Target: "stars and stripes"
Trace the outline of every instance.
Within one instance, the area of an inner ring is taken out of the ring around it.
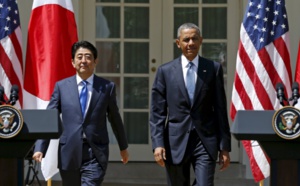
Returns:
[[[19,16],[18,5],[16,0],[0,0],[0,85],[4,87],[5,93],[5,97],[6,101],[9,97],[12,85],[17,85],[19,88],[19,100],[14,107],[21,108],[22,106],[22,100],[23,100],[22,96],[23,92],[22,93],[23,81],[23,71],[22,48],[22,36],[21,32]]]
[[[290,62],[289,41],[289,29],[286,9],[284,0],[249,0],[248,6],[246,10],[240,31],[240,40],[236,64],[235,79],[232,94],[230,113],[232,120],[234,120],[237,110],[275,110],[281,107],[276,95],[276,84],[281,82],[285,87],[287,97],[291,97],[291,84],[292,78]],[[269,158],[265,154],[256,141],[243,141],[243,144],[249,157],[253,175],[255,180],[259,181],[269,176],[270,172]]]
[[[299,83],[300,85],[300,41],[298,44],[298,52],[296,64],[295,77],[295,81]],[[300,104],[298,100],[298,102],[297,107],[300,108]]]
[[[267,1],[250,1],[249,6],[243,21],[243,24],[247,33],[248,34],[257,51],[261,49],[283,35],[289,30],[286,10],[283,5],[281,0],[273,1],[275,0],[269,0]]]

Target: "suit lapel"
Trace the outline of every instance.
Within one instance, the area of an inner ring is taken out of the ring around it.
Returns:
[[[101,94],[103,86],[102,88],[101,83],[100,77],[99,79],[95,74],[94,76],[93,85],[92,92],[92,96],[91,98],[89,107],[86,114],[87,116],[92,109],[93,111],[93,109],[96,105],[97,104],[97,100],[98,100]]]
[[[202,96],[200,95],[201,89],[204,83],[207,76],[208,71],[207,67],[206,62],[204,59],[199,56],[198,67],[197,74],[197,78],[194,96],[194,102],[198,101],[198,99]]]
[[[75,90],[73,91],[69,91],[68,94],[69,92],[69,97],[71,101],[72,103],[73,101],[74,107],[74,108],[78,108],[75,110],[80,113],[81,113],[81,109],[79,97],[78,87],[76,79],[76,76],[74,76],[68,80],[68,84],[67,85],[69,90]],[[77,101],[74,101],[75,100]]]
[[[190,105],[191,105],[190,101],[186,87],[184,80],[183,73],[183,71],[181,61],[181,57],[180,57],[176,59],[175,58],[175,63],[173,67],[174,67],[174,72],[176,75],[176,80],[178,85],[181,92],[184,96],[184,97]]]

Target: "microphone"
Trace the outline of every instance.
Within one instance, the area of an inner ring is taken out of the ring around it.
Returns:
[[[4,87],[0,85],[0,106],[4,101],[5,103],[4,96]]]
[[[292,85],[292,97],[288,100],[291,101],[293,100],[293,106],[297,104],[298,103],[299,93],[299,86],[298,82],[294,82]]]
[[[18,95],[19,89],[17,85],[12,85],[10,97],[9,102],[11,105],[14,105],[18,99],[20,97]]]
[[[276,86],[277,93],[277,97],[279,100],[281,105],[284,106],[284,100],[286,100],[284,93],[284,87],[282,83],[277,83]]]

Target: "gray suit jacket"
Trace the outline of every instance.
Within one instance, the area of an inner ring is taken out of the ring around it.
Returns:
[[[222,67],[219,63],[208,60],[199,56],[199,62],[195,92],[194,97],[194,102],[190,103],[183,76],[181,61],[181,57],[163,65],[158,68],[152,91],[152,96],[150,124],[153,149],[160,147],[166,148],[167,160],[175,164],[179,164],[182,160],[185,152],[190,132],[194,126],[200,138],[211,157],[217,159],[218,150],[231,150],[231,137],[229,127],[226,105],[226,100],[224,87],[223,72]]]
[[[108,148],[109,140],[107,128],[107,117],[110,122],[116,138],[119,144],[120,150],[125,150],[128,146],[127,140],[125,134],[123,123],[121,119],[116,101],[116,88],[114,83],[104,79],[95,75],[94,80],[91,100],[85,119],[82,117],[79,99],[78,87],[76,81],[76,76],[69,77],[56,83],[52,96],[47,109],[58,109],[62,116],[62,125],[63,131],[59,139],[58,162],[58,168],[65,170],[74,170],[80,168],[82,160],[82,134],[85,133],[87,140],[91,147],[97,159],[102,166],[106,168],[108,160]],[[49,144],[49,140],[37,140],[34,151],[39,151],[45,154]]]

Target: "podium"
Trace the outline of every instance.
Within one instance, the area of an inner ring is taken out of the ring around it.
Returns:
[[[36,140],[39,139],[56,139],[60,137],[61,131],[61,120],[59,114],[57,110],[20,110],[23,117],[23,126],[20,132],[15,136],[11,138],[7,139],[0,139],[0,167],[1,175],[0,173],[1,184],[6,185],[14,186],[15,185],[20,185],[20,181],[17,177],[18,164],[18,160],[22,159],[26,157],[33,147]],[[23,182],[23,178],[21,181]],[[22,167],[23,170],[23,164]]]
[[[300,177],[298,176],[300,173],[300,139],[287,140],[280,137],[276,134],[273,128],[272,123],[272,118],[276,111],[238,111],[236,115],[235,120],[231,128],[231,132],[237,140],[256,140],[271,160],[270,181],[270,186],[300,186]]]

